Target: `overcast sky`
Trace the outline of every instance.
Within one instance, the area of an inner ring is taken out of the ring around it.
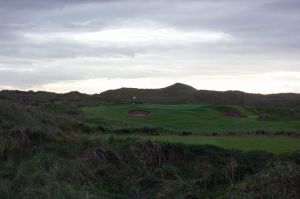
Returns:
[[[63,92],[75,90],[86,93],[98,93],[105,90],[123,87],[156,88],[163,87],[178,82],[189,84],[199,89],[228,90],[239,90],[258,93],[300,92],[300,0],[294,0],[167,0],[0,0],[0,89],[41,90]]]

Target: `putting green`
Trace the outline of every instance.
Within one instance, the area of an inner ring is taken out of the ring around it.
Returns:
[[[258,120],[258,116],[244,108],[239,106],[224,106],[202,105],[168,105],[146,104],[126,104],[124,105],[98,106],[90,107],[83,107],[82,110],[86,117],[88,122],[95,125],[100,121],[104,119],[112,121],[128,122],[128,125],[141,124],[146,126],[159,127],[166,129],[177,131],[181,131],[204,132],[208,133],[217,132],[251,132],[263,130],[271,132],[286,131],[300,132],[300,121],[295,120],[281,121],[262,121]],[[221,110],[233,109],[246,116],[245,118],[233,117],[226,116]],[[141,109],[151,113],[145,117],[138,117],[133,115],[129,115],[128,110]]]

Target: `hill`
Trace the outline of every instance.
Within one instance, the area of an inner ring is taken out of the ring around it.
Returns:
[[[26,105],[37,106],[40,104],[52,102],[62,102],[71,105],[75,104],[77,105],[84,104],[82,105],[105,103],[125,103],[132,102],[133,95],[137,97],[137,102],[161,104],[199,104],[236,105],[256,107],[283,108],[296,109],[300,109],[300,94],[292,93],[285,93],[262,95],[264,94],[255,94],[238,91],[222,91],[202,90],[198,90],[190,86],[181,83],[177,83],[164,88],[156,89],[121,88],[119,89],[105,91],[99,94],[91,95],[84,94],[77,92],[71,92],[63,94],[59,94],[41,91],[36,92],[30,91],[27,92],[23,91],[14,91],[8,90],[0,91],[0,100],[15,102],[19,104]]]
[[[128,88],[124,88],[113,90],[109,90],[102,93],[99,96],[100,99],[105,101],[124,102],[131,102],[133,96],[136,96],[138,101],[148,103],[168,104],[173,104],[184,103],[190,100],[190,97],[194,95],[197,91],[196,89],[190,86],[179,83],[163,88],[159,89],[146,89]]]
[[[258,107],[295,108],[300,108],[300,94],[290,93],[271,94],[267,95],[247,93],[239,91],[222,91],[202,90],[198,90],[190,86],[179,83],[163,88],[159,89],[148,89],[126,88],[105,91],[98,95],[99,99],[104,101],[117,102],[122,102],[127,103],[132,101],[132,97],[135,96],[137,97],[137,101],[145,103],[168,104],[175,104],[198,103],[212,104],[227,105],[237,105]]]

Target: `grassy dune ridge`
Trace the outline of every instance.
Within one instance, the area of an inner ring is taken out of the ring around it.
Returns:
[[[127,103],[132,101],[132,97],[136,96],[138,100],[145,103],[160,104],[202,104],[229,105],[235,104],[236,105],[257,107],[282,108],[300,108],[300,94],[290,93],[284,93],[264,95],[260,94],[247,93],[239,91],[222,91],[202,90],[198,90],[188,85],[177,83],[167,87],[158,89],[148,89],[126,88],[122,88],[114,90],[110,90],[102,92],[98,97],[103,101],[112,102],[118,102]]]

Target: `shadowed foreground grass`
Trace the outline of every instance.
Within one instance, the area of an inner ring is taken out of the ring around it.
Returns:
[[[189,136],[185,137],[175,136],[168,137],[168,135],[156,137],[132,135],[124,136],[115,136],[100,134],[94,135],[84,134],[49,133],[24,131],[20,132],[8,133],[0,136],[0,199],[20,198],[63,199],[73,198],[77,199],[88,198],[119,199],[145,199],[150,198],[165,199],[218,198],[222,199],[255,198],[297,198],[297,188],[299,165],[299,153],[294,153],[282,155],[274,155],[264,152],[242,152],[235,150],[229,150],[207,145],[192,145],[198,144],[206,138],[206,143],[218,143],[218,139],[225,139],[221,137],[211,137]],[[155,139],[161,142],[168,141],[186,143],[188,144],[178,144],[160,143],[141,140],[144,139]],[[243,139],[226,137],[227,142]],[[143,139],[128,138],[136,136]],[[258,137],[266,140],[270,138]],[[193,142],[199,138],[198,143]]]

